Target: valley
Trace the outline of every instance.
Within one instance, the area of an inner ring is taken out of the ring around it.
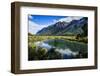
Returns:
[[[29,61],[34,60],[46,60],[63,59],[75,59],[84,58],[88,58],[88,18],[86,17],[69,17],[71,16],[64,18],[57,21],[56,23],[50,24],[47,26],[40,29],[36,32],[33,34],[32,32],[28,32],[28,59]],[[35,29],[31,31],[36,31],[35,27],[37,26],[34,27],[33,28]],[[42,21],[45,23],[46,20]],[[44,17],[45,16],[41,17],[44,18]],[[51,18],[50,15],[49,18]],[[39,26],[37,24],[38,28]],[[40,26],[41,28],[41,25]]]

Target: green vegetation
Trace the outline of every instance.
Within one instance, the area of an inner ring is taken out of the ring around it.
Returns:
[[[88,41],[88,18],[86,17],[84,17],[79,20],[72,20],[72,21],[68,23],[68,22],[61,21],[54,24],[50,25],[47,27],[43,28],[40,30],[35,34],[28,33],[28,60],[41,60],[58,59],[64,59],[79,58],[87,58],[88,56],[88,43],[87,45]],[[68,57],[69,55],[69,58]]]
[[[41,60],[56,59],[61,59],[62,58],[60,53],[56,51],[55,50],[54,48],[50,49],[48,53],[48,49],[46,48],[38,47],[33,43],[39,41],[54,40],[53,42],[49,42],[48,44],[53,45],[55,47],[68,47],[72,49],[70,50],[77,51],[81,51],[81,52],[84,58],[85,57],[86,59],[87,55],[87,44],[88,40],[87,37],[83,37],[77,36],[79,37],[75,36],[41,36],[29,35],[28,38],[28,60]],[[55,40],[64,40],[64,43],[63,41],[59,42]],[[77,58],[80,58],[80,55],[77,55]]]
[[[87,37],[80,37],[76,38],[76,36],[37,36],[33,35],[35,36],[29,36],[28,39],[29,42],[33,42],[46,40],[51,39],[60,39],[65,40],[76,41],[80,42],[87,43],[88,41]]]
[[[38,47],[38,50],[37,47],[33,44],[29,44],[28,49],[28,60],[42,60],[55,59],[60,59],[61,58],[61,54],[53,50],[56,50],[54,49],[50,49],[48,53],[48,50],[45,48]]]

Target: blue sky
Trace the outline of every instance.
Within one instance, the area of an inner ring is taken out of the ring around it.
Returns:
[[[29,32],[33,34],[35,34],[40,30],[43,28],[48,26],[54,24],[59,21],[64,21],[69,22],[73,20],[73,19],[77,20],[83,17],[77,16],[59,16],[45,15],[28,15],[28,29],[29,27],[28,32]]]
[[[35,33],[37,32],[43,28],[55,23],[60,19],[63,18],[67,17],[65,16],[53,16],[49,15],[51,16],[47,15],[28,15],[29,27],[29,32],[33,34],[37,34]]]
[[[62,19],[60,18],[65,18],[67,16],[54,16],[44,15],[29,15],[29,19],[29,20],[33,21],[38,24],[41,25],[45,25],[53,23],[57,20]],[[30,17],[31,16],[31,19]]]

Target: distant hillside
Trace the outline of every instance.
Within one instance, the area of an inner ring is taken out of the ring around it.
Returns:
[[[80,34],[84,36],[87,36],[88,26],[88,18],[86,17],[84,17],[78,20],[73,20],[69,22],[65,21],[60,21],[54,24],[44,28],[37,32],[36,35],[50,35],[48,36],[53,35],[59,36],[60,34],[60,36],[71,35],[75,35]]]

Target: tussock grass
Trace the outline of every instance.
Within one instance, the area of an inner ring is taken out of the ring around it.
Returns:
[[[61,39],[65,40],[76,41],[80,42],[87,43],[88,41],[87,37],[81,37],[78,39],[77,40],[75,36],[28,36],[28,42],[33,42],[46,40],[51,39]]]

